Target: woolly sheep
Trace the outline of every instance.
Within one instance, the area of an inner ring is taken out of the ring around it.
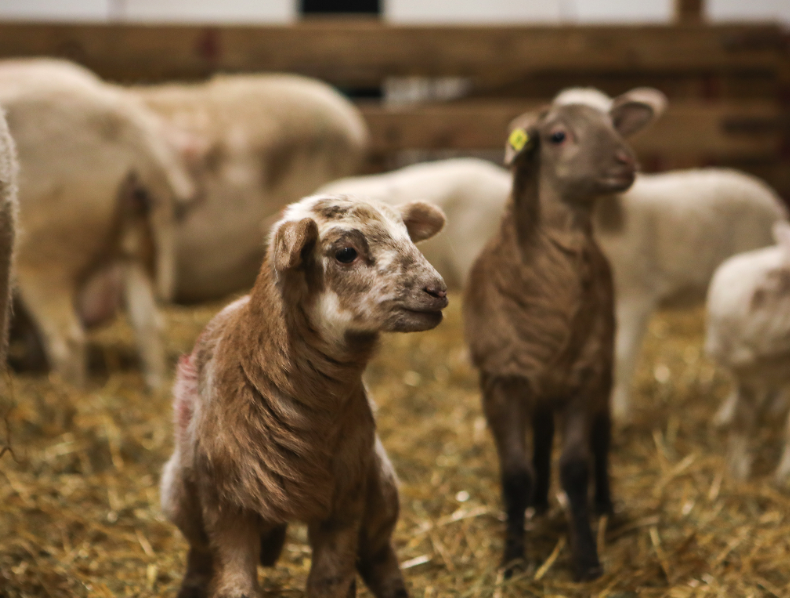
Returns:
[[[360,163],[367,145],[367,128],[358,110],[329,86],[316,80],[293,75],[218,75],[204,83],[159,85],[128,89],[164,120],[163,135],[184,158],[194,176],[200,200],[179,222],[176,232],[176,267],[178,278],[175,296],[180,303],[217,299],[252,286],[264,251],[264,224],[286,205],[308,194],[327,181],[352,174]]]
[[[190,356],[181,359],[174,391],[176,449],[162,477],[162,510],[180,529],[191,546],[180,596],[259,597],[256,564],[274,565],[283,546],[287,523],[306,521],[313,554],[306,595],[313,597],[344,598],[355,595],[355,567],[376,598],[405,598],[407,594],[390,538],[398,517],[398,496],[394,473],[375,431],[373,412],[361,377],[381,331],[423,331],[438,326],[447,303],[445,283],[413,244],[436,233],[445,221],[439,209],[423,203],[407,203],[397,210],[371,200],[322,195],[310,197],[290,206],[271,232],[267,254],[251,294],[229,305],[207,325]]]
[[[730,371],[735,381],[732,430],[729,438],[728,462],[731,473],[737,479],[746,479],[750,473],[753,453],[751,444],[756,436],[759,419],[780,392],[790,390],[790,223],[778,222],[773,226],[777,245],[739,254],[724,261],[717,269],[710,284],[707,301],[706,353],[719,364]],[[784,451],[775,475],[776,483],[785,484],[790,480],[790,414],[786,426]]]
[[[155,388],[163,382],[165,363],[160,320],[154,296],[170,299],[174,286],[174,259],[173,230],[176,208],[189,202],[195,190],[178,157],[160,140],[158,120],[143,107],[78,66],[61,60],[9,60],[0,63],[0,104],[7,112],[8,124],[17,144],[20,166],[19,186],[20,226],[17,261],[18,292],[21,303],[40,332],[50,366],[69,382],[82,385],[86,376],[84,324],[96,320],[96,313],[79,313],[81,293],[93,274],[117,267],[124,282],[124,297],[136,336],[147,384]]]

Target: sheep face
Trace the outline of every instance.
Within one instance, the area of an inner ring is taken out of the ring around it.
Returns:
[[[536,161],[540,163],[540,185],[550,188],[567,201],[578,202],[588,201],[600,194],[623,191],[633,183],[636,170],[636,160],[633,152],[615,128],[610,115],[585,105],[574,104],[553,107],[549,110],[538,114],[530,113],[518,118],[513,124],[506,161],[517,168],[532,168]],[[523,131],[527,139],[520,151],[517,146],[521,143],[517,131]]]
[[[414,243],[431,237],[443,227],[444,217],[439,208],[420,202],[407,204],[397,209],[375,201],[343,196],[318,196],[306,199],[288,208],[282,221],[275,226],[270,255],[281,283],[303,289],[298,300],[302,301],[314,327],[325,337],[341,342],[350,334],[363,334],[391,331],[407,332],[431,329],[441,322],[443,308],[447,306],[446,287],[442,278],[418,250]]]

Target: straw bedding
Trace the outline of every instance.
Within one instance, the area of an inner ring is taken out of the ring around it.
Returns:
[[[770,484],[782,437],[782,418],[774,416],[756,441],[762,448],[751,483],[736,485],[723,475],[726,434],[711,427],[710,420],[730,384],[702,355],[702,310],[662,313],[652,322],[636,387],[637,413],[633,427],[615,432],[612,469],[618,511],[611,520],[596,523],[605,576],[594,583],[576,584],[571,579],[566,525],[560,498],[555,490],[552,509],[544,518],[529,521],[528,569],[508,582],[497,571],[503,532],[495,453],[480,410],[476,379],[463,348],[459,297],[454,296],[444,324],[429,333],[387,336],[367,378],[378,403],[379,431],[401,479],[402,513],[395,540],[414,597],[491,597],[526,596],[626,598],[638,597],[729,597],[790,596],[790,495]],[[0,446],[11,446],[0,459],[0,597],[174,596],[184,567],[185,544],[174,527],[163,519],[158,508],[158,477],[172,447],[170,396],[146,394],[134,361],[131,330],[122,322],[92,335],[92,383],[83,393],[40,375],[8,375],[3,382],[0,406]],[[304,530],[295,526],[278,567],[260,571],[265,596],[302,596],[310,561]],[[168,352],[172,362],[188,349],[199,331],[221,304],[192,309],[168,308]]]

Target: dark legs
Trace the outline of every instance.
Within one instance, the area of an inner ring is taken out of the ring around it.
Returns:
[[[562,487],[567,496],[569,504],[569,522],[573,563],[577,580],[592,580],[602,575],[602,568],[598,559],[596,544],[589,521],[590,513],[588,503],[590,447],[590,439],[588,435],[588,414],[570,407],[567,411],[563,443],[563,451],[560,463],[560,476]]]
[[[287,525],[282,525],[273,526],[270,530],[264,531],[261,536],[260,561],[261,565],[265,567],[273,567],[276,563],[282,551],[286,537]]]
[[[591,448],[594,460],[595,492],[594,498],[596,514],[602,515],[614,513],[609,482],[608,465],[608,457],[611,441],[611,415],[607,412],[603,412],[594,418],[591,434]]]
[[[548,495],[550,487],[551,471],[551,457],[554,433],[554,413],[549,409],[536,409],[533,415],[532,423],[533,433],[533,463],[535,478],[532,505],[535,509],[536,514],[544,514],[548,509]]]
[[[503,564],[506,569],[506,577],[512,575],[515,563],[523,559],[525,554],[525,537],[524,532],[525,512],[530,500],[533,483],[531,465],[527,459],[525,441],[525,429],[527,421],[526,390],[526,381],[514,378],[487,378],[482,379],[484,408],[488,423],[494,437],[499,457],[503,499],[507,518]]]

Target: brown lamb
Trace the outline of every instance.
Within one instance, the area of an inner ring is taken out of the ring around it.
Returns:
[[[229,305],[206,326],[190,356],[181,360],[174,392],[176,446],[162,479],[162,502],[165,513],[180,528],[190,545],[186,574],[179,596],[258,597],[256,564],[273,565],[281,552],[288,522],[306,522],[313,554],[306,595],[314,598],[355,596],[355,566],[375,597],[392,598],[408,596],[390,538],[399,514],[395,475],[374,429],[376,424],[361,376],[383,330],[405,332],[431,329],[440,323],[447,301],[444,281],[413,244],[439,232],[445,220],[439,209],[416,201],[397,210],[376,202],[339,196],[315,196],[291,205],[272,230],[267,254],[251,294]]]
[[[513,170],[513,188],[498,234],[487,244],[471,270],[464,301],[465,332],[474,365],[479,368],[484,410],[498,450],[507,523],[504,562],[508,576],[525,553],[525,509],[532,504],[539,513],[548,507],[551,450],[556,414],[564,433],[560,471],[561,483],[569,501],[571,541],[576,578],[593,579],[602,573],[590,524],[587,498],[590,456],[594,462],[595,504],[599,511],[612,511],[606,460],[610,442],[609,398],[612,381],[614,318],[612,279],[608,263],[594,240],[590,214],[597,196],[626,190],[635,179],[636,159],[622,137],[645,125],[652,118],[653,108],[635,95],[617,97],[609,114],[578,104],[555,106],[521,116],[513,122],[504,160]],[[533,428],[533,463],[527,459],[526,431]]]

